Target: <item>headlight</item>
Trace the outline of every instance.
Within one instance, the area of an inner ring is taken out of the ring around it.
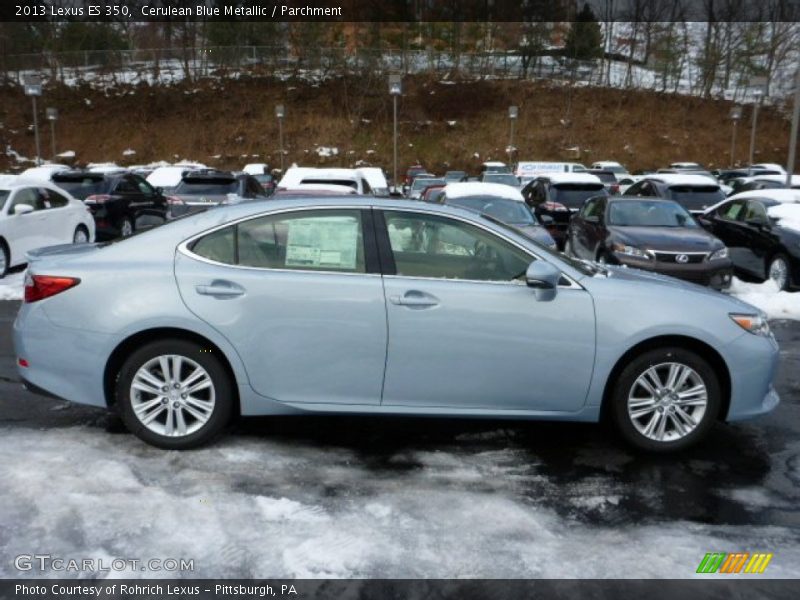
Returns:
[[[752,334],[767,337],[770,335],[770,328],[765,314],[742,314],[730,313],[730,318],[741,327]]]
[[[728,249],[726,246],[715,251],[710,255],[709,260],[727,259],[729,255]]]
[[[615,243],[611,245],[614,252],[638,258],[646,259],[647,260],[651,259],[651,255],[648,251],[642,250],[633,246],[621,244],[622,243]]]

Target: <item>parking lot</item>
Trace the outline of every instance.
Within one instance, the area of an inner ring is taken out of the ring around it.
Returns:
[[[766,577],[794,577],[800,553],[800,322],[772,321],[781,346],[781,365],[777,385],[783,403],[771,414],[755,422],[715,428],[708,440],[684,453],[662,457],[634,454],[600,426],[552,423],[334,417],[248,419],[236,423],[233,434],[205,449],[182,453],[153,449],[126,432],[116,418],[98,410],[34,396],[20,388],[15,371],[10,332],[18,302],[0,302],[0,477],[5,492],[0,496],[0,551],[5,556],[36,552],[66,557],[194,558],[195,576],[216,577],[668,577],[691,577],[706,552],[774,552]],[[1,577],[18,576],[12,563],[0,564]]]

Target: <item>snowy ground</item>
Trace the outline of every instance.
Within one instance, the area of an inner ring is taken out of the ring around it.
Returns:
[[[15,270],[10,272],[2,279],[0,279],[0,301],[7,300],[21,300],[23,296],[24,286],[24,270]]]

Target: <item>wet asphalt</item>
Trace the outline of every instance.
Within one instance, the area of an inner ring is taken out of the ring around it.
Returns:
[[[686,451],[668,456],[641,455],[625,447],[608,428],[602,425],[473,420],[349,417],[281,417],[240,419],[228,435],[257,440],[261,438],[295,447],[300,446],[349,450],[376,479],[400,477],[423,467],[412,458],[420,451],[457,453],[466,458],[493,451],[510,449],[520,473],[532,467],[544,478],[525,479],[526,489],[516,490],[533,504],[542,505],[565,517],[606,525],[682,521],[716,525],[773,525],[800,531],[800,337],[800,322],[776,321],[771,324],[781,347],[781,362],[776,386],[783,401],[774,412],[757,420],[734,425],[718,424],[706,441]],[[19,303],[0,301],[0,428],[44,430],[80,426],[106,431],[110,435],[129,436],[118,418],[108,412],[36,396],[22,389],[15,371],[10,329]],[[589,505],[576,514],[574,504],[562,501],[564,496],[611,497],[615,501],[595,510]],[[329,481],[318,493],[334,497],[348,491]],[[263,493],[257,481],[243,481],[239,492]],[[469,483],[471,491],[494,488],[491,481]]]

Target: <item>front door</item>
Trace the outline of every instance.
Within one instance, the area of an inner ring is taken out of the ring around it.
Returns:
[[[175,269],[180,292],[187,307],[228,339],[244,362],[251,385],[258,394],[286,403],[379,404],[385,365],[387,333],[382,281],[376,265],[365,253],[364,236],[373,234],[369,210],[321,209],[286,212],[259,216],[205,235],[177,253]]]
[[[577,286],[563,286],[552,301],[537,301],[535,293],[523,283],[525,272],[534,256],[489,231],[457,219],[409,211],[384,211],[385,228],[379,226],[379,235],[387,236],[392,256],[384,280],[388,318],[389,342],[383,400],[385,406],[498,410],[577,411],[584,405],[594,362],[595,334],[593,302],[588,292]]]

